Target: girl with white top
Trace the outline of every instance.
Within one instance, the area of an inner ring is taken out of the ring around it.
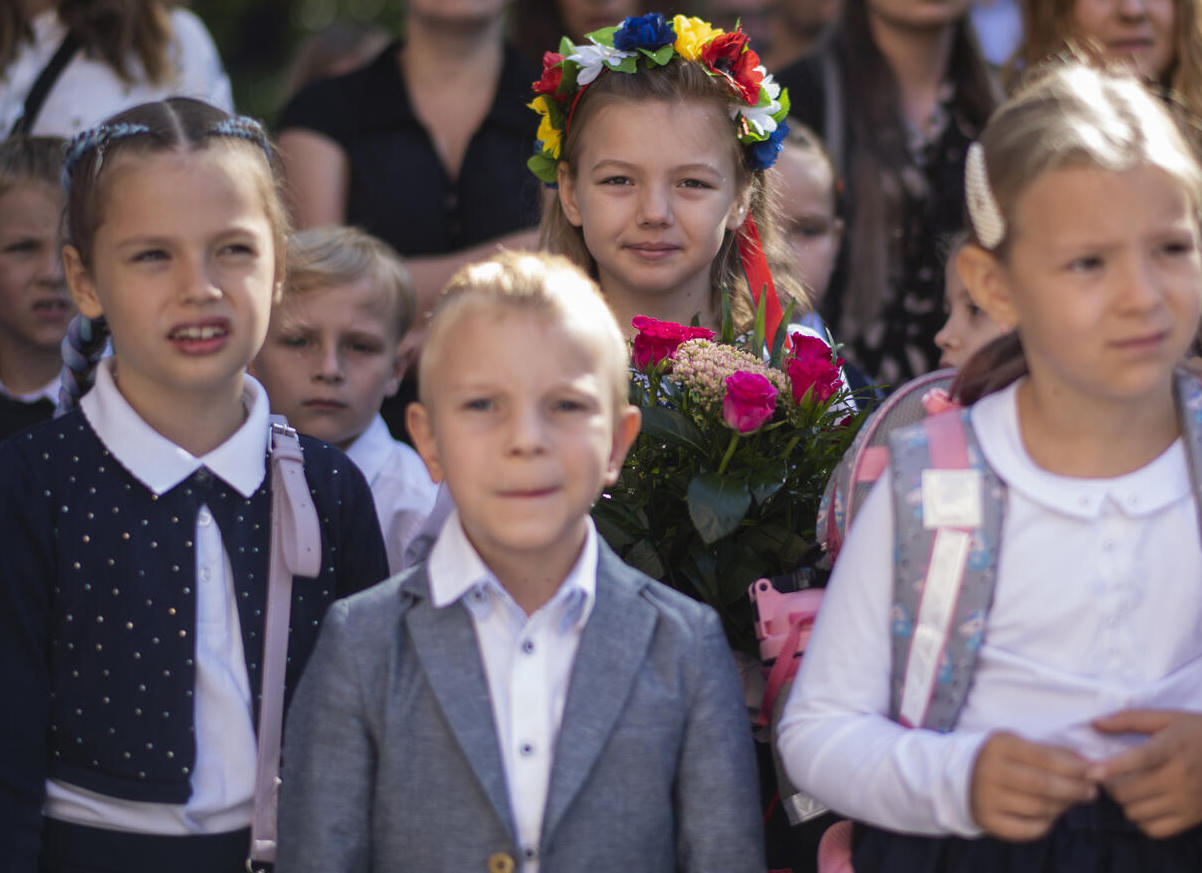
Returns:
[[[1065,64],[1046,71],[997,111],[970,156],[967,182],[973,237],[958,257],[975,301],[994,321],[1017,332],[994,342],[1019,356],[1012,367],[966,375],[969,398],[984,393],[967,417],[986,463],[1000,480],[1003,517],[992,606],[977,622],[975,674],[951,732],[909,728],[888,718],[894,599],[895,501],[890,474],[874,487],[845,544],[780,728],[779,747],[790,775],[801,789],[858,822],[854,844],[855,871],[1164,871],[1202,868],[1202,558],[1191,478],[1175,405],[1173,373],[1194,334],[1200,311],[1199,207],[1202,203],[1202,170],[1165,108],[1134,77]]]
[[[264,655],[273,493],[267,470],[268,400],[262,386],[244,372],[267,332],[271,303],[282,281],[286,225],[269,141],[259,124],[184,97],[134,108],[73,139],[66,154],[65,276],[81,315],[69,329],[62,415],[0,445],[0,541],[6,557],[0,584],[0,679],[0,844],[4,871],[59,873],[99,870],[229,873],[243,869],[249,846]],[[321,571],[292,585],[284,697],[299,679],[329,602],[387,576],[386,558],[367,484],[345,455],[303,436],[304,472],[320,525]],[[97,362],[111,334],[113,355]]]

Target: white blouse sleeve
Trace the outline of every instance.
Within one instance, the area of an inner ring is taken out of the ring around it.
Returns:
[[[939,733],[921,729],[906,729],[888,718],[891,653],[890,617],[892,601],[894,538],[890,478],[887,470],[862,506],[842,548],[799,673],[780,720],[778,746],[790,778],[802,790],[843,815],[891,830],[915,834],[977,836],[981,833],[969,810],[970,779],[975,757],[987,734],[976,732]]]

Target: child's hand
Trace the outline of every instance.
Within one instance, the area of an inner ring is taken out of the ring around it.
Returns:
[[[970,790],[971,812],[976,822],[993,836],[1010,841],[1030,841],[1043,836],[1062,813],[1075,804],[1092,801],[1097,795],[1097,783],[1087,778],[1091,762],[1069,749],[1027,741],[1012,733],[1000,732],[990,736],[981,748],[974,765]]]
[[[1127,817],[1152,838],[1164,838],[1181,832],[1202,821],[1202,715],[1178,711],[1125,710],[1095,721],[1092,725],[1102,733],[1136,733],[1149,735],[1146,742],[1094,765],[1090,773],[1122,807]]]

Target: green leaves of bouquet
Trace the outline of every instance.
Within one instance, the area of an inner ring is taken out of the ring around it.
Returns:
[[[741,345],[735,342],[727,318],[721,340],[710,330],[636,316],[633,324],[640,332],[633,342],[631,400],[643,410],[643,429],[615,486],[599,502],[593,514],[601,533],[625,560],[652,576],[715,607],[722,616],[731,644],[750,652],[755,648],[747,586],[760,576],[780,576],[796,571],[813,541],[814,518],[826,479],[848,446],[859,421],[840,375],[841,360],[826,342],[798,331],[786,339],[787,314],[765,357],[764,318],[761,305],[755,332]]]

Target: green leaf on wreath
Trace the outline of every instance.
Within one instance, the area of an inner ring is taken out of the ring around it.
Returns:
[[[687,490],[687,501],[690,517],[699,534],[707,544],[711,544],[736,529],[745,516],[751,504],[751,495],[746,484],[712,473],[704,473],[693,478]]]

